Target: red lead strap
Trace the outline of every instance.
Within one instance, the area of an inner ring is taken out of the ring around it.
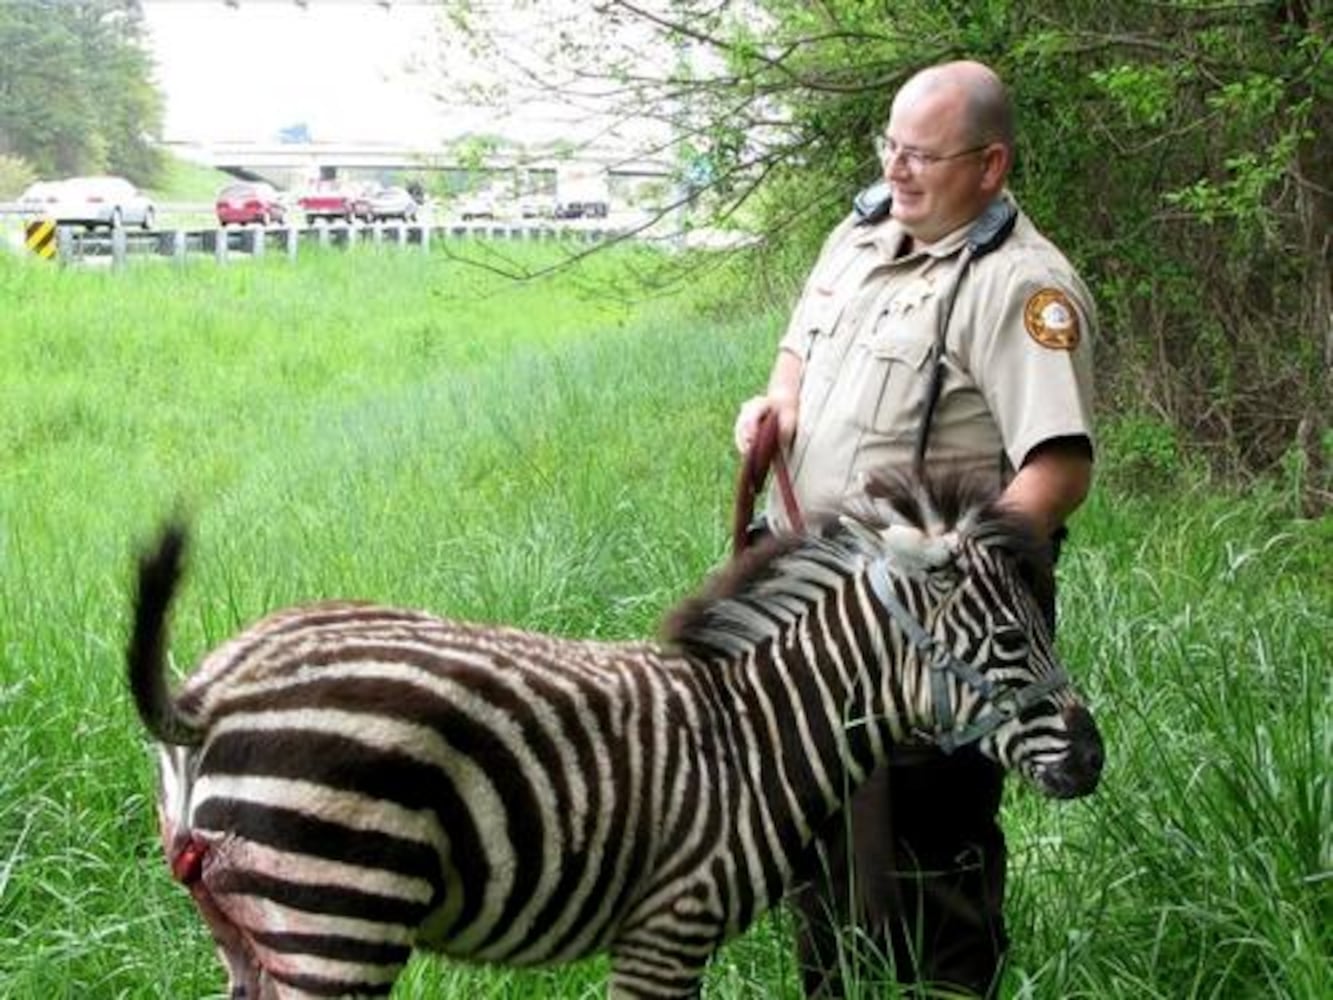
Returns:
[[[733,526],[733,555],[739,555],[748,546],[748,531],[754,513],[755,499],[762,489],[770,467],[774,468],[780,496],[792,533],[803,534],[805,529],[804,521],[797,503],[786,461],[779,443],[779,423],[776,411],[770,410],[762,415],[756,427],[755,438],[741,465],[738,478]]]

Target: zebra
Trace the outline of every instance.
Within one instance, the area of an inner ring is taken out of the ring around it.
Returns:
[[[1056,799],[1085,795],[1099,782],[1103,748],[1090,712],[1073,691],[1035,597],[1051,569],[1027,526],[973,488],[905,480],[877,485],[863,501],[796,538],[773,539],[737,558],[665,618],[660,642],[592,641],[447,620],[422,611],[353,602],[326,602],[276,611],[222,643],[173,692],[166,665],[167,612],[183,573],[187,532],[170,522],[140,559],[128,658],[128,681],[139,716],[159,748],[159,830],[171,874],[190,891],[227,967],[232,998],[386,995],[415,947],[469,963],[547,966],[610,951],[610,997],[693,997],[714,951],[782,899],[815,832],[896,744],[923,739],[949,749],[969,742]]]

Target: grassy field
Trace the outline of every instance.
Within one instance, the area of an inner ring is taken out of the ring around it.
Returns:
[[[132,553],[168,511],[186,509],[196,526],[193,564],[175,613],[173,652],[183,665],[268,608],[314,597],[359,596],[572,635],[647,637],[670,604],[692,591],[725,554],[734,465],[728,442],[734,404],[764,380],[781,317],[758,310],[719,316],[686,299],[631,294],[642,257],[606,255],[557,280],[517,285],[447,257],[359,251],[230,266],[137,267],[118,274],[66,271],[0,258],[0,798],[0,998],[220,996],[224,982],[201,922],[163,867],[152,820],[152,767],[121,680]],[[1333,524],[1293,520],[1280,488],[1227,496],[1189,476],[1149,497],[1102,487],[1079,516],[1062,571],[1062,652],[1093,704],[1109,746],[1103,788],[1091,799],[1058,806],[1014,785],[1005,804],[1012,851],[1010,918],[1014,949],[1005,995],[1039,998],[1333,997],[1333,725],[1333,579]],[[417,960],[395,996],[590,997],[601,993],[602,962],[535,974],[472,970]],[[709,997],[798,997],[780,916],[730,946],[710,970]]]
[[[211,204],[220,188],[236,180],[234,176],[222,171],[196,164],[174,156],[168,156],[158,186],[148,192],[160,202],[198,202]]]

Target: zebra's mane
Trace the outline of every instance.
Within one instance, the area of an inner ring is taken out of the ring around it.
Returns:
[[[816,519],[804,536],[769,537],[733,559],[712,577],[700,594],[682,601],[665,618],[661,632],[665,644],[686,654],[705,659],[736,656],[773,637],[831,589],[875,559],[888,554],[896,570],[912,575],[951,560],[957,544],[965,540],[1009,552],[1022,578],[1039,602],[1053,587],[1049,549],[1025,519],[996,505],[995,487],[973,476],[946,474],[921,480],[902,474],[868,480],[863,494],[838,513]],[[889,539],[896,529],[904,529],[892,544]]]

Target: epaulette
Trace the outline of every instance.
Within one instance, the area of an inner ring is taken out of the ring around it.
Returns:
[[[881,179],[857,193],[853,200],[853,210],[857,216],[857,225],[870,225],[878,222],[889,215],[892,207],[892,189],[889,183]]]

